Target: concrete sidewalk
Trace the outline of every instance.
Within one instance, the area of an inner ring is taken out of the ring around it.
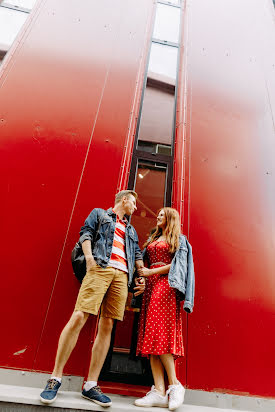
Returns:
[[[37,412],[43,409],[54,408],[58,408],[57,411],[64,411],[68,412],[85,410],[94,411],[103,411],[103,410],[111,412],[115,411],[128,412],[142,412],[152,410],[155,412],[162,412],[169,409],[159,408],[144,408],[133,406],[134,399],[133,397],[110,394],[113,404],[110,408],[104,408],[99,406],[94,403],[82,398],[80,392],[64,391],[59,391],[57,400],[50,406],[41,404],[39,397],[41,389],[37,388],[8,385],[1,384],[0,387],[0,412],[13,411],[22,411],[20,412],[30,411]],[[177,409],[177,412],[229,412],[229,409],[224,409],[222,408],[185,404]],[[271,411],[273,409],[260,408],[261,411]],[[236,411],[238,410],[230,409],[232,411]]]

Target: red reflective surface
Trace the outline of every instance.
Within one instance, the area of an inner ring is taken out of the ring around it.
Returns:
[[[34,18],[30,20],[18,47],[14,47],[3,68],[0,82],[1,186],[1,224],[2,254],[6,257],[1,268],[3,276],[2,288],[5,292],[2,297],[1,324],[8,339],[1,339],[0,366],[48,371],[52,369],[59,333],[72,312],[79,285],[73,276],[70,263],[70,252],[85,218],[93,207],[110,207],[120,182],[119,178],[131,115],[131,108],[134,104],[142,57],[147,40],[146,33],[148,23],[151,19],[152,3],[146,0],[131,2],[118,1],[112,4],[108,1],[95,2],[85,1],[80,4],[75,2],[47,0],[41,3]],[[66,373],[84,375],[90,354],[91,328],[85,327],[75,350],[65,369]]]
[[[125,188],[127,183],[152,16],[152,2],[145,0],[130,2],[76,2],[42,0],[1,68],[0,87],[1,254],[2,292],[1,326],[6,338],[1,339],[0,366],[12,368],[51,371],[59,334],[73,309],[79,283],[73,278],[70,262],[70,253],[81,225],[92,207],[110,207],[117,189]],[[274,158],[275,152],[274,133],[275,90],[274,61],[274,10],[271,0],[195,1],[186,0],[183,13],[183,42],[178,91],[175,161],[173,191],[173,205],[181,212],[184,232],[188,236],[193,247],[196,277],[196,291],[194,313],[185,320],[186,358],[177,362],[178,377],[190,388],[275,397],[274,361],[275,334],[274,225],[275,181]],[[95,324],[93,319],[84,329],[65,372],[83,376],[88,367],[89,351]],[[125,391],[122,384],[116,391]]]
[[[188,318],[187,383],[189,388],[275,397],[274,373],[275,363],[274,353],[275,341],[274,221],[274,155],[275,151],[274,128],[275,93],[274,70],[274,12],[272,2],[264,0],[260,3],[256,1],[231,2],[215,0],[210,2],[198,1],[187,1],[184,14],[184,49],[179,91],[178,120],[174,196],[175,206],[182,209],[184,232],[188,235],[193,248],[196,277],[196,291],[194,311]]]

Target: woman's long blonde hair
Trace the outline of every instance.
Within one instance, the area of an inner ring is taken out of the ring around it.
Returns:
[[[151,243],[162,235],[165,236],[169,245],[169,252],[174,253],[179,247],[179,237],[181,233],[179,213],[175,208],[165,207],[159,210],[163,210],[165,215],[166,221],[166,226],[163,230],[158,227],[156,229],[143,246],[146,247]]]

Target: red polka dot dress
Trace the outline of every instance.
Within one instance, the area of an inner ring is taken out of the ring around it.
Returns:
[[[168,283],[168,274],[162,275],[156,274],[146,278],[146,286],[143,298],[139,323],[139,329],[137,347],[137,355],[148,356],[149,354],[158,355],[170,353],[177,357],[184,356],[182,322],[179,292],[175,289],[170,287]],[[156,240],[147,246],[147,256],[149,260],[149,268],[161,267],[165,264],[170,264],[173,257],[169,251],[169,246],[166,242]]]

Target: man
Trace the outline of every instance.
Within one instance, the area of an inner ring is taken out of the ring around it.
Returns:
[[[132,282],[135,265],[138,269],[143,266],[142,255],[138,243],[138,239],[135,229],[130,225],[125,216],[131,216],[137,208],[136,203],[137,194],[133,191],[124,190],[115,195],[115,206],[106,211],[99,208],[92,210],[80,232],[80,241],[86,261],[87,270],[80,289],[73,314],[60,335],[53,373],[40,397],[42,402],[48,404],[53,402],[56,398],[58,389],[60,388],[63,369],[76,344],[80,332],[90,314],[97,315],[101,306],[101,314],[99,322],[97,335],[93,346],[88,378],[81,393],[83,397],[105,407],[112,404],[111,399],[102,393],[97,383],[98,378],[106,357],[110,344],[111,332],[113,327],[114,319],[122,320],[129,288]],[[142,293],[145,285],[136,281],[135,295]]]

